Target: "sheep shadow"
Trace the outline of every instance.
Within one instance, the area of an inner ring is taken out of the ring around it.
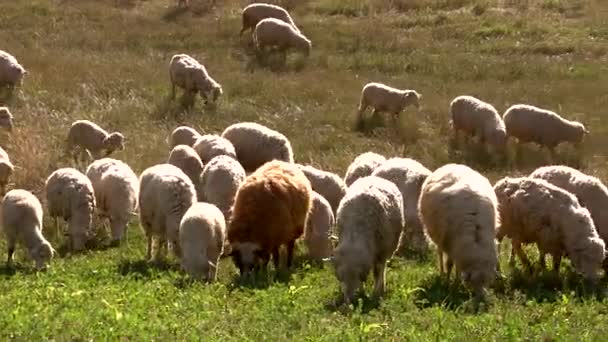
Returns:
[[[451,160],[459,161],[475,168],[480,168],[497,170],[501,170],[509,165],[509,155],[506,148],[504,152],[500,152],[495,149],[473,139],[465,139],[461,140],[453,136],[449,139],[448,150],[448,154]]]
[[[381,306],[382,298],[370,296],[362,292],[358,293],[354,298],[352,303],[349,305],[345,305],[341,292],[336,292],[329,300],[325,302],[323,306],[325,310],[331,313],[339,312],[344,315],[348,315],[354,312],[359,312],[362,314],[367,314],[374,310],[377,310]],[[391,292],[387,291],[384,296],[385,297]]]
[[[455,311],[459,310],[468,302],[472,299],[471,293],[458,281],[453,280],[448,280],[444,277],[439,275],[434,275],[425,279],[419,286],[414,295],[414,301],[416,306],[421,309],[437,306],[441,306],[441,307],[451,311]]]
[[[0,266],[0,277],[10,278],[18,273],[31,274],[36,273],[35,269],[30,266],[26,266],[19,263],[13,263],[10,267],[8,264],[4,263],[4,264]]]
[[[153,271],[160,271],[164,272],[178,269],[177,265],[169,262],[166,260],[162,260],[152,263],[146,260],[122,260],[118,265],[117,270],[120,275],[125,276],[134,275],[136,278],[145,279],[151,278],[153,275]]]
[[[163,20],[169,22],[174,22],[185,14],[189,11],[189,9],[184,7],[172,7],[165,12],[162,17]]]

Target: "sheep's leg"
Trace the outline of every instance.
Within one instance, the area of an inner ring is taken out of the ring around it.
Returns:
[[[15,250],[16,241],[14,238],[10,237],[8,238],[7,239],[7,267],[11,267],[13,263],[13,258]]]
[[[443,255],[443,251],[440,249],[437,250],[438,256],[438,261],[440,273],[440,275],[443,275],[444,273],[444,268]]]
[[[556,278],[557,276],[558,278],[561,262],[562,257],[561,253],[556,254],[552,255],[553,267],[553,272]]]
[[[291,268],[293,261],[293,256],[295,245],[295,241],[292,241],[287,244],[287,268]]]
[[[539,262],[541,270],[542,271],[544,271],[546,268],[546,251],[543,250],[539,248]]]
[[[512,247],[522,263],[528,272],[531,273],[532,271],[531,263],[530,262],[522,248],[521,243],[520,241],[516,240],[512,240]]]
[[[281,248],[277,247],[276,248],[272,250],[272,257],[275,269],[275,271],[279,272],[278,271],[280,266],[280,249]]]
[[[375,283],[374,290],[374,297],[379,298],[384,294],[385,290],[385,283],[386,267],[386,263],[384,262],[383,262],[375,264],[373,272],[374,272],[374,279]]]
[[[446,261],[446,266],[447,280],[449,281],[451,274],[453,266],[453,261],[451,257],[449,256],[447,256]],[[458,280],[458,272],[456,272],[456,277]]]
[[[515,257],[516,253],[515,250],[512,245],[511,247],[511,251],[509,261],[509,265],[512,267],[514,267],[516,262]]]

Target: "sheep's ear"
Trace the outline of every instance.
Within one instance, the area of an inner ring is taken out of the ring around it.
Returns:
[[[583,129],[584,134],[589,134],[590,132],[588,129],[584,128]]]
[[[334,258],[333,254],[332,256],[325,258],[320,259],[324,262],[333,262]]]
[[[330,240],[336,242],[340,239],[335,235],[330,235]]]

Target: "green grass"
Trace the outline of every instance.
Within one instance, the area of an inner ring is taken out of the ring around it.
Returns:
[[[515,103],[528,103],[549,108],[585,123],[592,133],[580,152],[569,146],[560,146],[555,162],[572,165],[608,181],[607,153],[608,129],[604,111],[607,106],[608,3],[597,0],[477,0],[326,0],[274,1],[290,9],[297,24],[313,41],[313,51],[308,61],[291,55],[285,68],[261,67],[253,61],[246,39],[239,40],[241,2],[228,0],[212,8],[200,0],[197,8],[187,12],[176,11],[170,0],[44,0],[18,1],[0,0],[0,48],[14,54],[29,71],[20,93],[6,101],[15,116],[16,126],[12,134],[0,133],[0,144],[7,150],[17,168],[10,187],[29,189],[41,197],[44,180],[54,169],[69,165],[61,149],[71,121],[86,118],[125,134],[127,149],[114,156],[128,162],[136,172],[167,159],[166,137],[175,126],[185,123],[206,132],[218,133],[234,122],[253,120],[283,132],[292,142],[298,162],[309,163],[342,174],[355,156],[369,150],[389,156],[413,157],[432,169],[449,162],[467,163],[494,181],[507,174],[522,174],[549,162],[547,154],[529,145],[518,156],[511,145],[507,161],[496,159],[477,146],[454,147],[450,138],[447,109],[452,98],[466,93],[485,99],[502,111]],[[263,279],[252,286],[235,281],[232,261],[223,259],[218,283],[210,285],[188,283],[172,258],[166,268],[150,269],[142,262],[146,247],[137,224],[132,225],[129,247],[89,252],[83,255],[56,259],[48,273],[35,274],[24,260],[15,271],[0,267],[0,338],[23,340],[55,339],[208,340],[468,340],[604,340],[608,321],[604,290],[587,290],[565,262],[560,282],[546,274],[527,278],[504,265],[506,278],[491,291],[490,305],[475,313],[468,291],[438,279],[434,254],[424,261],[395,258],[388,272],[388,292],[380,303],[366,302],[349,312],[336,311],[324,305],[336,297],[339,287],[328,264],[322,269],[300,260],[292,274]],[[362,85],[370,81],[382,81],[398,87],[415,89],[425,96],[421,110],[407,109],[398,128],[380,126],[362,135],[351,129]],[[201,60],[225,91],[216,109],[206,109],[200,103],[185,113],[178,104],[169,102],[168,61],[173,54],[185,52]]]

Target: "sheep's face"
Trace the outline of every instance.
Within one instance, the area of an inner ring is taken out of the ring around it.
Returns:
[[[108,152],[112,152],[118,150],[124,150],[124,137],[122,134],[118,132],[114,132],[109,135],[104,142],[104,144]]]
[[[44,242],[44,243],[40,245],[37,249],[32,252],[32,257],[35,261],[36,269],[40,271],[41,270],[45,270],[51,262],[53,256],[54,256],[55,252],[51,246],[48,242]]]
[[[496,278],[497,274],[496,270],[496,266],[484,265],[479,265],[470,271],[461,272],[462,281],[468,286],[473,289],[476,294],[483,293],[483,289],[491,284]]]
[[[336,277],[340,283],[345,302],[348,304],[352,301],[357,291],[359,291],[362,285],[365,281],[369,272],[369,268],[365,266],[359,256],[355,256],[351,253],[346,253],[336,249],[333,259],[332,258],[335,271]]]
[[[572,135],[569,140],[573,143],[578,144],[582,143],[583,139],[584,139],[585,135],[589,134],[589,132],[583,124],[577,122],[575,123],[574,124],[575,128]]]
[[[414,105],[418,110],[420,107],[422,99],[422,95],[413,90],[408,90],[410,91],[405,91],[402,98],[402,107],[407,107],[405,106]]]
[[[219,97],[223,94],[223,91],[221,87],[222,86],[216,85],[212,88],[211,93],[211,98],[212,102],[216,102]]]
[[[11,113],[5,108],[0,108],[0,127],[2,127],[8,130],[8,131],[12,131],[13,125],[13,117]]]
[[[577,271],[582,274],[585,279],[594,280],[599,276],[597,272],[601,267],[605,257],[605,246],[603,241],[598,237],[590,239],[590,243],[585,245],[584,247],[577,250],[572,251],[568,253],[572,264]]]
[[[268,261],[269,257],[261,248],[258,244],[250,242],[243,243],[236,243],[232,245],[232,251],[230,254],[236,267],[237,267],[242,275],[249,275],[257,269],[265,265]]]
[[[505,149],[506,148],[507,140],[507,136],[506,131],[501,130],[494,132],[494,133],[490,138],[489,144],[490,143],[491,144],[501,151]]]

